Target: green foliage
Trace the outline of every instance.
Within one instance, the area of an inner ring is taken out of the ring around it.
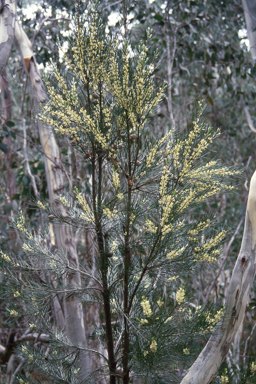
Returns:
[[[2,292],[10,301],[8,322],[15,324],[25,310],[31,330],[48,333],[50,345],[46,360],[44,347],[28,347],[26,343],[18,349],[29,369],[37,367],[55,382],[82,382],[76,375],[79,365],[79,354],[83,353],[82,346],[74,343],[57,329],[51,304],[56,297],[62,303],[75,297],[83,304],[99,303],[101,313],[89,343],[89,353],[93,354],[100,344],[104,345],[105,365],[99,366],[96,372],[83,379],[92,382],[103,374],[114,384],[123,376],[123,383],[128,383],[130,377],[142,377],[145,383],[168,383],[177,381],[176,368],[191,362],[198,349],[197,341],[210,333],[221,318],[222,310],[202,309],[198,303],[192,303],[193,297],[186,285],[186,273],[194,273],[202,263],[217,261],[226,231],[217,232],[211,219],[198,220],[193,211],[205,201],[210,202],[216,195],[226,190],[233,190],[232,179],[237,172],[229,168],[220,166],[217,161],[208,161],[206,155],[217,135],[202,119],[204,107],[199,103],[198,116],[186,137],[182,137],[172,130],[152,144],[148,138],[151,122],[150,117],[155,114],[157,104],[162,98],[162,89],[154,90],[155,79],[154,68],[148,59],[148,50],[142,43],[132,50],[127,40],[116,42],[104,34],[104,29],[99,20],[88,16],[83,26],[80,19],[76,33],[76,44],[72,49],[73,55],[66,58],[66,66],[61,74],[56,68],[53,73],[55,87],[48,83],[50,100],[41,117],[45,122],[52,125],[57,133],[83,153],[85,163],[90,165],[91,176],[86,193],[76,186],[69,194],[59,196],[52,208],[45,201],[36,201],[44,219],[48,218],[57,226],[66,224],[92,233],[96,255],[95,264],[86,259],[77,269],[66,250],[49,246],[48,242],[52,229],[33,231],[27,223],[22,212],[14,220],[22,245],[22,253],[12,256],[2,251],[0,261],[5,281],[13,290]],[[70,275],[79,273],[81,282],[69,280]]]

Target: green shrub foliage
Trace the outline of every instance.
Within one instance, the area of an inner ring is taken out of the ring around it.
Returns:
[[[67,54],[61,73],[55,68],[48,83],[49,101],[41,115],[41,120],[55,128],[55,133],[82,152],[90,177],[71,191],[59,195],[51,208],[46,201],[36,201],[45,219],[49,219],[48,228],[33,232],[21,211],[15,219],[14,224],[20,236],[22,252],[15,256],[1,251],[0,262],[10,289],[4,293],[9,299],[9,321],[14,323],[24,317],[28,323],[32,334],[38,333],[38,342],[25,341],[18,346],[18,353],[24,360],[28,371],[38,370],[55,383],[95,382],[105,376],[110,383],[127,383],[137,377],[144,383],[165,383],[176,382],[177,369],[192,363],[194,354],[198,352],[198,340],[211,332],[222,316],[222,310],[201,309],[199,303],[193,303],[192,290],[185,285],[185,275],[195,273],[198,263],[216,263],[225,235],[225,230],[215,231],[212,218],[198,218],[194,213],[202,203],[213,198],[224,190],[232,190],[231,180],[236,171],[219,165],[217,161],[207,161],[205,154],[218,134],[205,124],[202,117],[204,106],[199,103],[198,115],[191,130],[184,139],[172,130],[158,140],[152,140],[151,117],[162,97],[163,89],[156,86],[153,64],[148,61],[147,47],[142,44],[132,51],[127,40],[115,40],[106,35],[98,18],[88,18],[85,23],[79,22],[75,31],[76,38],[71,55]],[[57,297],[61,305],[74,296],[86,307],[97,304],[99,309],[99,319],[88,340],[88,350],[77,343],[72,343],[65,334],[65,329],[59,329],[54,319],[52,303]],[[61,249],[51,245],[53,225],[73,226],[79,233],[90,233],[95,254],[94,261],[82,254],[79,268],[72,264],[64,245]],[[79,355],[82,351],[99,356],[100,365],[85,377],[79,376]],[[19,382],[34,381],[32,377],[20,375]],[[80,277],[73,285],[72,274]],[[42,332],[47,339],[46,343],[39,338]]]

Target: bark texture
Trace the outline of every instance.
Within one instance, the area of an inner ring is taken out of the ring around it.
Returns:
[[[2,100],[2,118],[4,122],[10,121],[12,114],[12,102],[11,93],[7,76],[6,68],[3,68],[0,77],[1,98]],[[12,147],[11,136],[6,136],[3,141],[8,147],[8,151],[5,155],[6,173],[6,189],[9,201],[10,201],[15,193],[15,179],[11,169],[12,157]],[[11,240],[16,239],[12,231],[10,231]]]
[[[14,37],[15,20],[16,10],[16,0],[6,0],[3,6],[0,5],[1,14],[0,15],[0,75],[5,66],[9,57]]]
[[[243,237],[240,251],[232,275],[226,301],[225,315],[202,351],[181,382],[181,384],[207,384],[212,382],[216,376],[221,363],[225,358],[232,342],[240,325],[243,320],[246,306],[248,301],[250,290],[254,280],[256,259],[255,245],[256,241],[256,170],[251,178],[247,207]]]
[[[256,4],[255,0],[242,0],[244,11],[246,23],[248,38],[250,43],[251,53],[254,60],[256,59],[256,30],[255,32],[256,24]]]

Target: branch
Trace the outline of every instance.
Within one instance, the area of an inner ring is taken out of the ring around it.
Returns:
[[[15,370],[12,376],[10,382],[9,380],[9,384],[13,384],[14,381],[17,374],[20,370],[22,367],[24,363],[24,359],[22,358],[21,357],[21,361]]]
[[[252,131],[252,132],[256,133],[256,129],[254,127],[251,116],[249,112],[248,106],[244,104],[243,107],[249,127]]]
[[[48,343],[49,341],[49,335],[45,334],[35,333],[31,334],[29,334],[23,335],[16,340],[15,343],[19,343],[20,342],[34,340],[38,342],[43,342]]]
[[[244,219],[244,217],[242,217],[237,227],[226,248],[224,257],[218,272],[213,281],[208,291],[207,292],[205,299],[205,303],[202,309],[204,309],[206,305],[210,294],[212,290],[215,285],[218,278],[226,262],[230,248],[235,238],[239,231]]]
[[[27,171],[32,183],[32,185],[36,199],[38,200],[39,198],[39,193],[36,184],[35,179],[31,172],[31,169],[30,169],[28,157],[27,151],[26,147],[27,149],[26,142],[27,144],[26,133],[25,119],[23,117],[23,127],[24,139],[23,141],[24,155]]]
[[[251,287],[254,280],[256,265],[256,249],[255,245],[256,241],[256,170],[251,179],[246,212],[244,232],[240,251],[232,275],[226,301],[225,314],[219,323],[202,351],[181,382],[181,384],[207,384],[212,383],[216,376],[219,368],[226,356],[235,335],[243,319]]]
[[[245,344],[243,356],[244,365],[245,364],[245,360],[248,344],[248,343],[254,332],[256,327],[256,321],[252,329],[250,334],[247,338]]]

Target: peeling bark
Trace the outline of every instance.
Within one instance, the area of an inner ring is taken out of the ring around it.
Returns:
[[[256,240],[256,170],[251,178],[245,221],[245,225],[241,247],[232,275],[226,301],[225,315],[217,327],[204,348],[181,382],[181,384],[207,384],[212,382],[216,376],[219,368],[226,356],[233,340],[240,325],[243,320],[246,306],[248,301],[250,290],[254,280],[256,259],[255,244]]]
[[[246,24],[248,37],[250,44],[251,51],[252,57],[255,61],[256,57],[256,30],[255,32],[256,24],[256,4],[255,0],[242,0],[242,2],[244,10]]]
[[[0,15],[0,75],[5,66],[9,57],[14,37],[15,20],[16,10],[16,0],[6,0],[5,5]]]

